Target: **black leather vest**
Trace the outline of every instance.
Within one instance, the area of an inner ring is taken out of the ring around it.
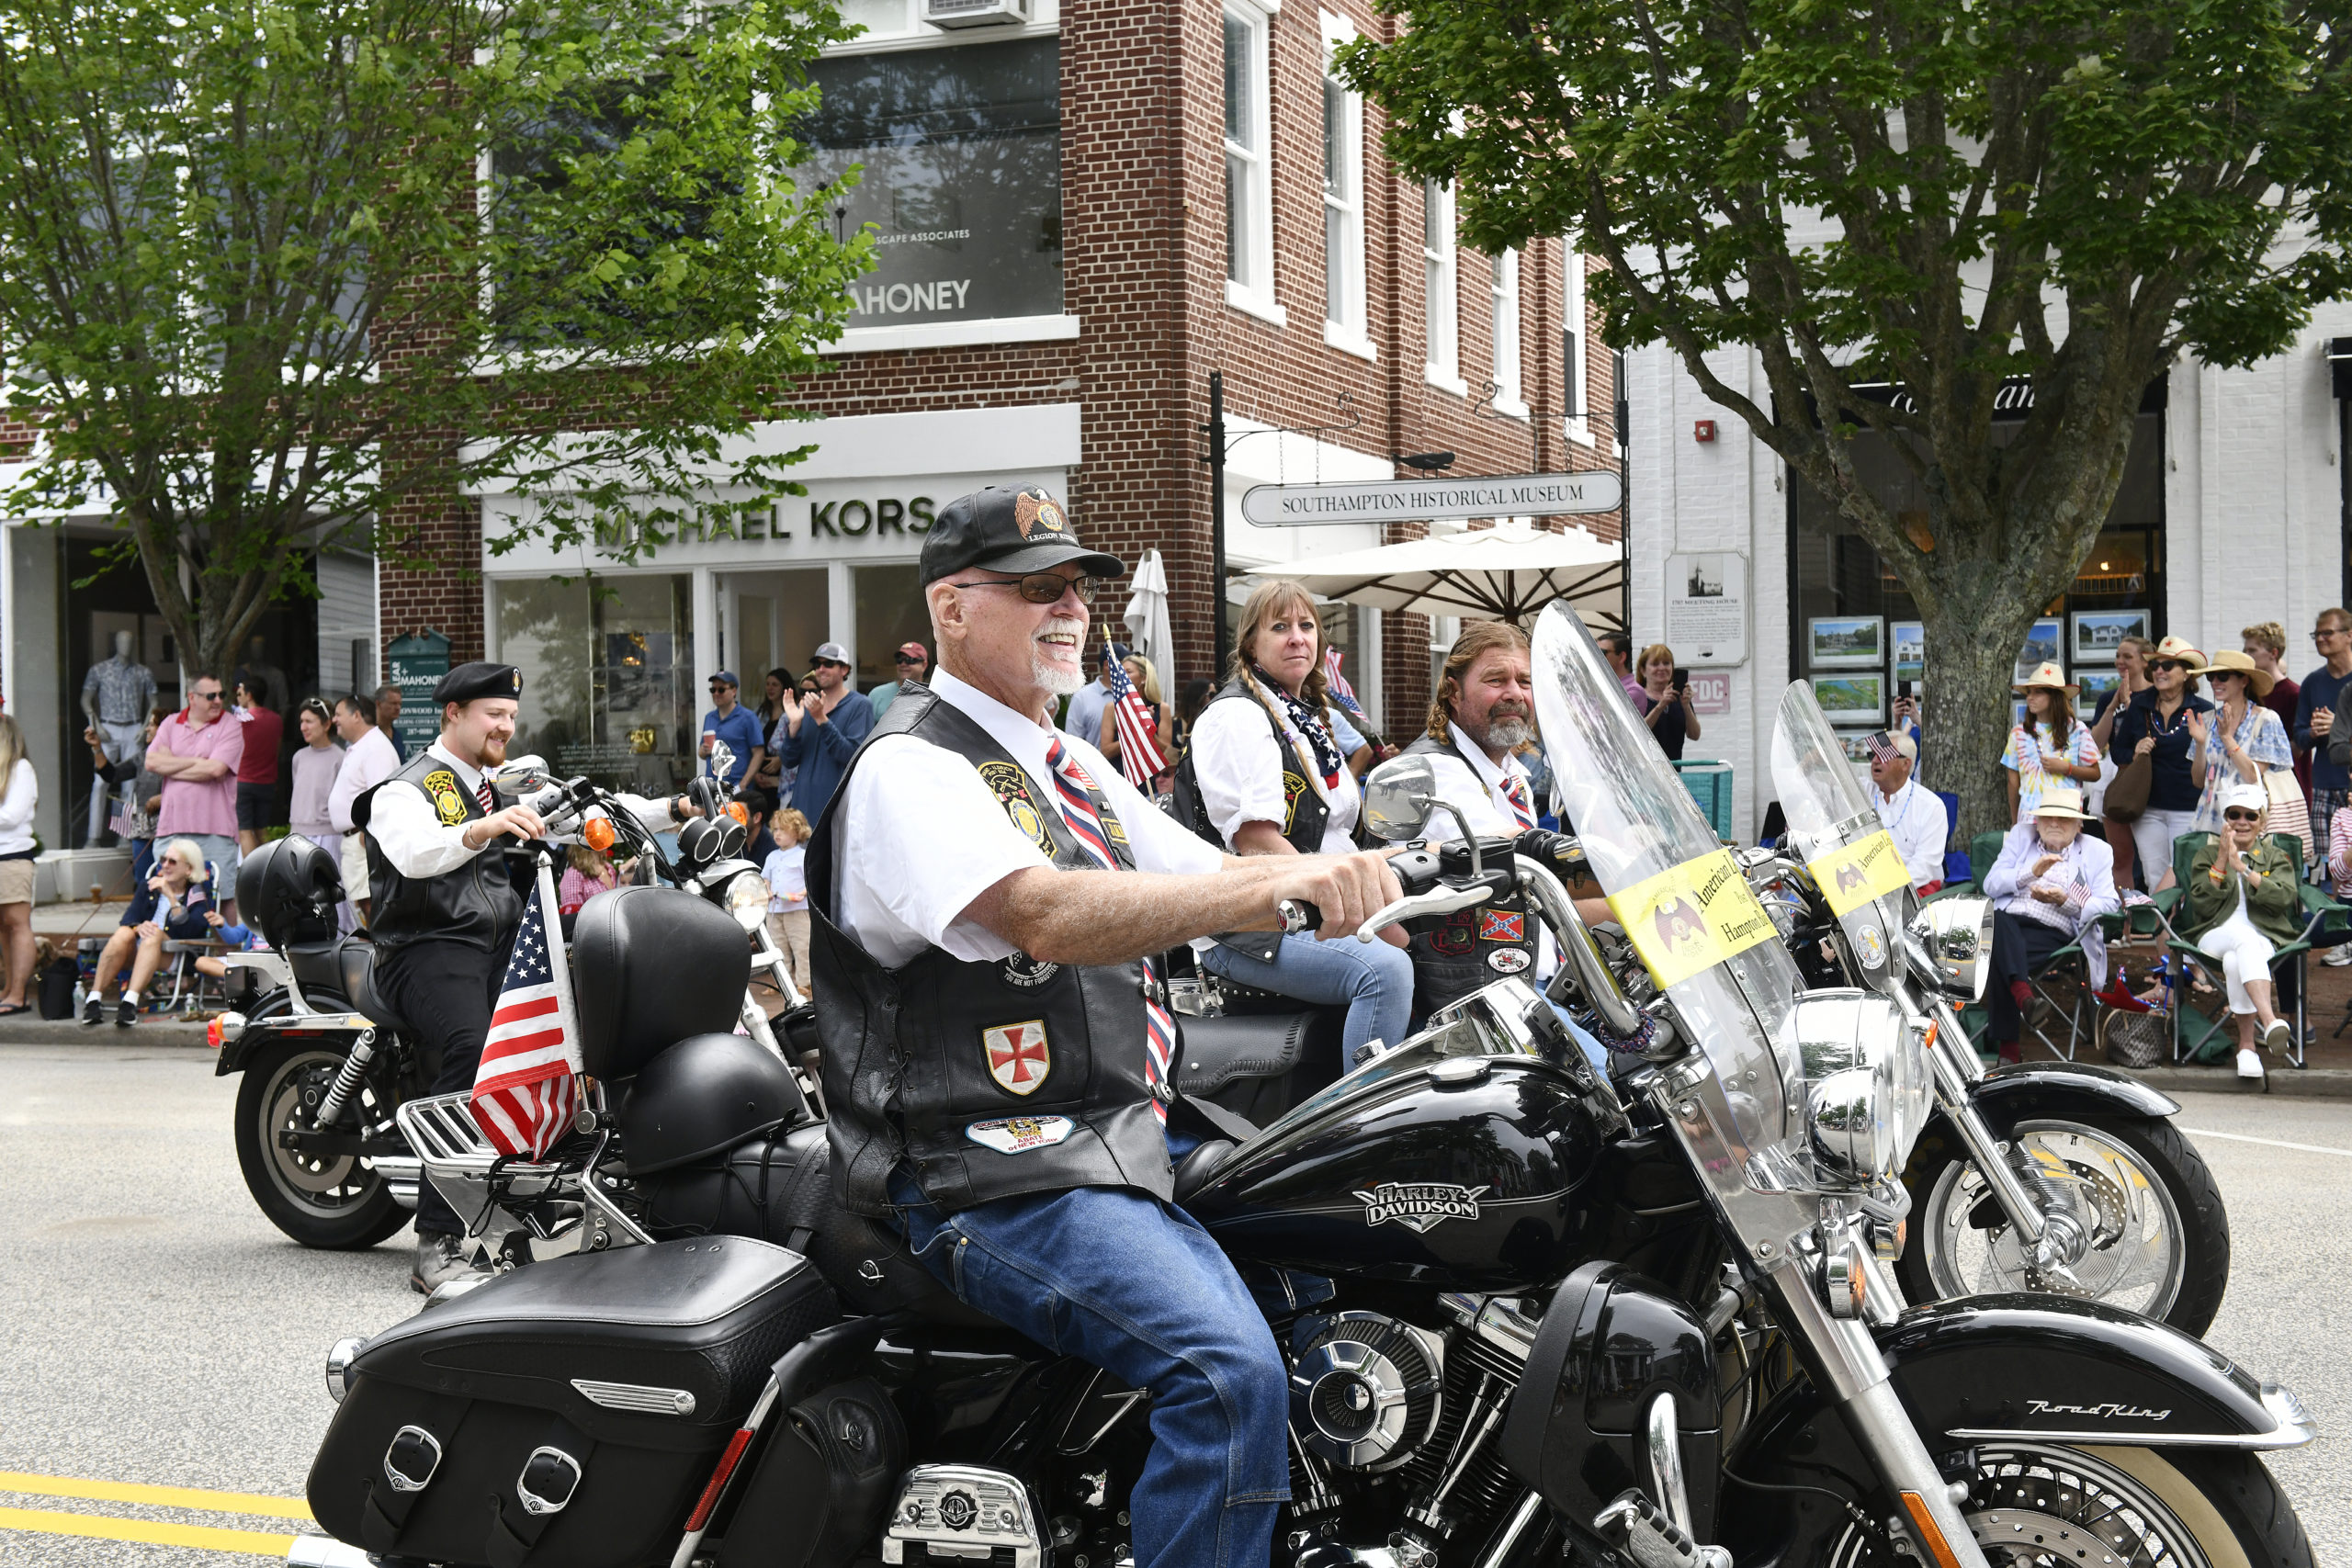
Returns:
[[[1425,917],[1406,924],[1416,980],[1415,1012],[1419,1019],[1503,977],[1532,970],[1536,955],[1534,922],[1530,918],[1523,895],[1515,891],[1510,899],[1491,901],[1447,915]],[[1480,770],[1451,742],[1424,736],[1403,749],[1408,755],[1450,756],[1461,761],[1484,790]],[[1490,852],[1486,863],[1492,869],[1498,863]],[[1510,852],[1506,840],[1502,853]]]
[[[1278,721],[1259,697],[1236,679],[1211,699],[1211,705],[1228,700],[1245,701],[1264,717],[1273,732],[1282,759],[1285,817],[1281,834],[1302,854],[1320,854],[1330,807],[1306,776],[1294,750]],[[1190,749],[1177,769],[1173,788],[1175,814],[1192,830],[1222,850],[1228,847],[1202,806],[1192,752]]]
[[[1067,873],[1102,869],[1067,828],[1047,783],[1033,779],[971,718],[922,686],[906,683],[849,765],[808,850],[812,975],[835,1170],[847,1206],[869,1216],[889,1213],[888,1176],[903,1161],[929,1200],[946,1213],[1002,1198],[1092,1186],[1129,1187],[1170,1200],[1173,1177],[1146,1072],[1146,1017],[1139,964],[1072,967],[1026,959],[967,962],[933,947],[897,969],[883,966],[838,928],[833,818],[850,798],[849,779],[881,737],[908,733],[969,760],[1018,828]],[[1093,799],[1121,867],[1133,868],[1125,831],[1098,791]],[[844,820],[838,830],[854,836],[859,825]]]
[[[425,939],[459,942],[494,952],[510,939],[521,921],[524,899],[506,857],[489,848],[450,872],[431,878],[411,879],[394,868],[371,833],[366,840],[371,904],[368,932],[379,950],[394,950]],[[447,762],[428,750],[421,751],[379,784],[357,796],[351,810],[356,826],[367,828],[377,791],[397,783],[407,783],[421,791],[443,825],[455,826],[487,815]]]

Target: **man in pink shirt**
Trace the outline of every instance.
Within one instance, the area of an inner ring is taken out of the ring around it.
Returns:
[[[146,753],[147,767],[164,779],[155,836],[159,844],[179,837],[194,838],[201,847],[214,876],[213,900],[230,913],[239,857],[236,802],[237,776],[244,748],[243,726],[227,716],[222,682],[216,675],[203,674],[192,679],[185,710],[164,720]]]

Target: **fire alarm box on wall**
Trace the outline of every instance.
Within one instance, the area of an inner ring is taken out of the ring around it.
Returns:
[[[1700,443],[1712,443],[1716,440],[1717,433],[1716,421],[1710,419],[1702,419],[1694,422],[1693,432],[1695,440]]]

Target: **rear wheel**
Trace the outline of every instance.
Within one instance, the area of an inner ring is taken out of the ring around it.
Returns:
[[[2277,1483],[2256,1455],[2222,1450],[2098,1448],[2018,1443],[1980,1448],[1961,1511],[1991,1568],[2083,1568],[2086,1564],[2127,1568],[2310,1568],[2313,1559],[2302,1526]],[[1824,1561],[1826,1568],[1905,1568],[1928,1557],[1858,1521],[1849,1525]]]
[[[266,1045],[246,1063],[235,1111],[235,1142],[242,1172],[257,1204],[277,1228],[305,1247],[332,1250],[365,1249],[390,1236],[409,1223],[409,1214],[394,1200],[385,1178],[370,1162],[357,1156],[322,1156],[281,1147],[277,1134],[310,1123],[311,1111],[333,1082],[348,1051],[291,1039]],[[363,1082],[356,1106],[343,1118],[345,1124],[377,1125],[390,1122],[390,1111]]]

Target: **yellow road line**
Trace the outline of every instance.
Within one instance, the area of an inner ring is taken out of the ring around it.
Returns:
[[[55,1511],[0,1507],[0,1529],[240,1553],[283,1560],[291,1549],[295,1536],[110,1517]]]
[[[312,1522],[312,1515],[303,1499],[149,1484],[78,1479],[0,1471],[0,1493],[122,1502]]]

